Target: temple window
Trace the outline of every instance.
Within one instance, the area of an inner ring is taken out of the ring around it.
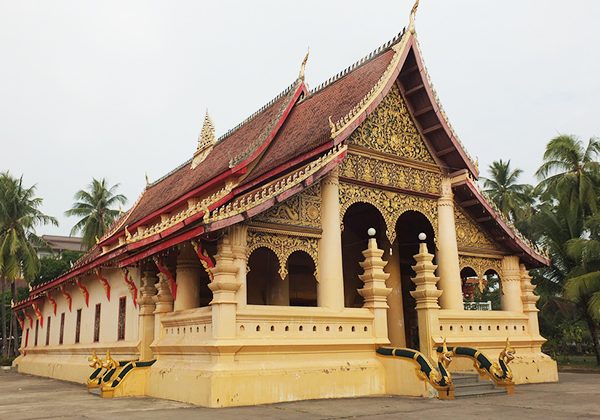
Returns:
[[[64,334],[65,316],[65,312],[61,313],[60,329],[59,334],[59,345],[62,345],[64,340]]]
[[[76,315],[76,319],[75,338],[75,342],[76,344],[80,342],[81,321],[82,310],[83,309],[77,309]]]
[[[38,339],[39,325],[39,321],[40,320],[36,319],[35,333],[34,340],[34,346],[37,346],[38,344]]]
[[[317,306],[317,282],[315,276],[315,265],[310,255],[303,251],[296,251],[290,255],[287,262],[288,270],[288,274],[287,281],[289,281],[289,306]]]
[[[125,338],[126,313],[126,297],[124,296],[119,298],[118,321],[117,325],[118,331],[118,340],[124,340]]]
[[[26,331],[25,342],[25,348],[28,347],[29,337],[29,333],[30,329],[28,327]]]
[[[99,342],[100,334],[100,327],[101,309],[101,305],[99,302],[95,307],[94,329],[94,336],[93,341],[95,342]]]
[[[47,346],[49,345],[50,337],[51,318],[49,315],[47,318],[46,334],[45,345]]]
[[[489,269],[480,277],[472,267],[464,267],[461,271],[462,288],[463,294],[464,306],[466,310],[499,310],[501,306],[500,298],[501,294],[501,286],[500,277],[494,269]]]

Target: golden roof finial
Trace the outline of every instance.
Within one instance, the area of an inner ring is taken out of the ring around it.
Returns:
[[[299,75],[299,79],[303,81],[304,81],[305,77],[305,70],[306,66],[309,56],[310,51],[310,47],[308,47],[307,52],[301,64]]]
[[[416,14],[419,4],[419,0],[416,0],[412,8],[410,14],[409,29],[414,35],[415,31],[415,20]]]
[[[146,187],[148,187],[150,183],[149,177],[146,171],[145,173],[145,177]]]
[[[192,169],[198,166],[208,155],[216,142],[215,129],[207,109],[204,121],[200,135],[198,139],[198,144],[192,163]]]

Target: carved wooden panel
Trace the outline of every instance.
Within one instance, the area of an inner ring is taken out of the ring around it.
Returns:
[[[387,95],[374,111],[356,130],[350,137],[350,142],[364,147],[418,161],[433,163],[435,162],[419,133],[413,121],[409,111],[396,85],[394,85]]]
[[[484,274],[489,270],[493,270],[497,272],[501,279],[503,278],[502,265],[502,260],[500,259],[459,255],[459,265],[461,270],[468,267],[472,268],[475,272],[478,278],[483,278]]]
[[[457,205],[455,205],[455,218],[457,242],[459,249],[469,249],[486,251],[501,252],[501,248],[492,240],[489,237],[478,224]]]
[[[316,184],[298,194],[295,195],[265,212],[253,218],[253,220],[267,223],[286,224],[296,226],[315,228],[321,228],[320,206],[321,202],[320,193],[320,186],[317,182]]]

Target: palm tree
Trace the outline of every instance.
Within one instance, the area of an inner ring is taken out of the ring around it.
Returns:
[[[23,276],[28,280],[33,280],[39,269],[39,263],[35,247],[43,244],[43,240],[35,234],[35,227],[39,225],[51,224],[57,227],[58,223],[55,218],[46,215],[38,209],[42,204],[42,199],[35,196],[35,185],[28,188],[24,187],[22,177],[18,179],[13,178],[9,173],[0,173],[0,295],[4,297],[7,283],[11,283],[12,299],[16,301],[16,294],[15,281]],[[2,328],[2,356],[8,356],[11,348],[8,344],[6,328],[6,309],[3,301],[0,307]],[[11,312],[13,334],[16,336],[16,322]],[[19,348],[15,339],[14,348]]]
[[[596,138],[591,138],[586,147],[573,135],[559,135],[551,140],[548,144],[543,158],[544,162],[535,174],[541,181],[537,188],[545,197],[566,200],[569,204],[571,211],[580,213],[584,217],[591,214],[597,209],[598,201],[598,189],[600,174],[600,163],[596,160],[600,155],[600,140]]]
[[[78,191],[74,197],[76,201],[71,209],[64,213],[68,216],[76,216],[81,218],[71,230],[71,236],[79,232],[83,232],[83,242],[89,249],[93,246],[98,238],[102,237],[110,225],[119,214],[119,211],[113,207],[118,204],[122,205],[126,203],[127,199],[124,195],[116,193],[120,183],[109,187],[106,178],[100,180],[93,178],[92,183],[88,185],[88,189]]]
[[[531,207],[533,203],[533,187],[527,184],[519,184],[518,180],[523,171],[520,169],[512,169],[510,165],[510,160],[505,162],[501,159],[492,163],[489,167],[490,178],[482,178],[484,182],[484,191],[496,205],[502,213],[514,222],[525,219],[531,212]]]
[[[600,365],[600,212],[588,219],[586,225],[586,234],[584,238],[574,239],[567,243],[567,253],[577,261],[578,265],[571,272],[565,286],[565,296],[579,305],[584,318],[588,325],[594,345],[598,365]]]

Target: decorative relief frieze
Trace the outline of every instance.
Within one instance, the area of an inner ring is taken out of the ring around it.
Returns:
[[[283,234],[279,233],[265,232],[252,229],[248,229],[248,241],[247,254],[249,259],[254,251],[262,247],[272,250],[278,259],[279,265],[279,274],[282,280],[288,275],[287,261],[291,254],[297,251],[302,251],[307,253],[313,260],[315,267],[315,278],[318,279],[318,238]]]
[[[408,190],[438,195],[441,193],[442,174],[436,172],[405,166],[400,164],[360,155],[351,154],[349,153],[341,164],[341,174],[343,177],[355,179],[371,183]]]
[[[490,258],[459,255],[459,266],[461,270],[468,267],[474,270],[478,278],[482,279],[488,270],[494,270],[499,275],[501,279],[503,278],[502,259],[498,259]]]
[[[455,208],[455,219],[457,242],[459,249],[473,249],[499,252],[501,250],[498,245],[491,240],[470,216],[469,216],[457,205]]]
[[[394,85],[384,99],[350,137],[349,142],[358,145],[382,152],[418,161],[431,163],[435,162],[419,133],[413,121],[409,111],[396,85]]]
[[[392,244],[396,238],[396,224],[399,217],[407,211],[415,211],[421,213],[428,219],[431,224],[436,236],[438,231],[437,214],[437,200],[423,197],[398,193],[375,188],[371,188],[343,182],[340,182],[340,218],[343,220],[345,214],[349,207],[356,203],[367,203],[372,205],[378,209],[383,217],[387,228],[386,235]]]
[[[318,182],[316,184],[298,194],[295,195],[265,212],[253,218],[254,221],[269,223],[282,224],[319,229],[321,226],[320,207],[321,203],[320,194],[320,186]]]

